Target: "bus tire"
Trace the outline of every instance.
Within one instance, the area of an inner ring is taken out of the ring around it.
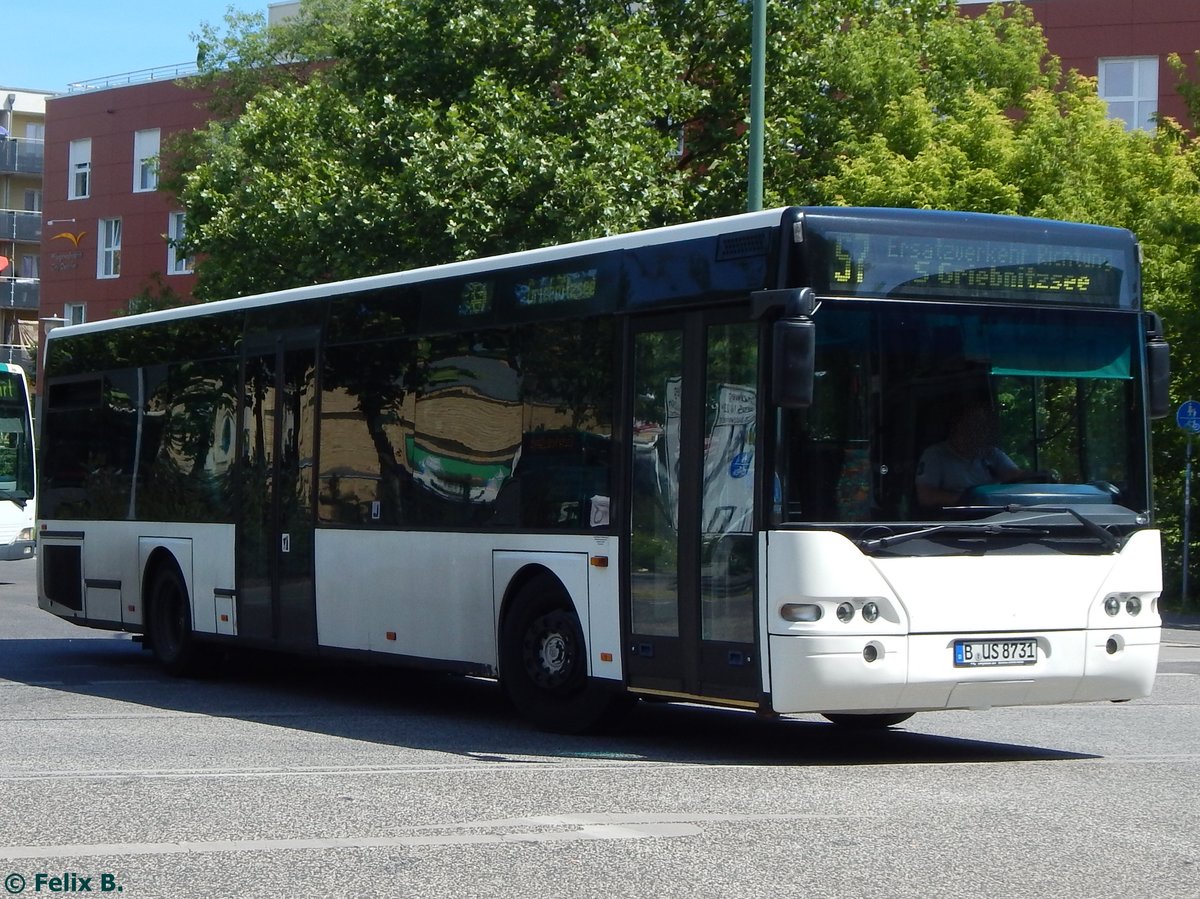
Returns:
[[[499,646],[500,680],[503,691],[518,712],[540,728],[554,732],[578,734],[605,728],[614,723],[636,698],[620,691],[620,683],[608,684],[588,676],[586,641],[576,613],[564,589],[553,575],[543,572],[519,590],[502,620]]]
[[[901,723],[912,717],[914,713],[910,712],[858,714],[850,713],[826,713],[822,716],[832,723],[844,728],[855,730],[879,730],[888,728]]]
[[[197,669],[198,652],[192,635],[190,602],[183,578],[174,564],[163,564],[156,567],[150,583],[148,609],[149,616],[148,637],[156,660],[171,676],[184,676],[192,673]]]

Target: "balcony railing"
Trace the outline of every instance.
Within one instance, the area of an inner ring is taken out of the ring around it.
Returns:
[[[0,210],[0,240],[36,243],[41,242],[42,232],[42,217],[40,212],[34,212],[14,210]]]
[[[42,175],[44,170],[44,142],[40,140],[17,138],[2,138],[0,142],[0,174],[13,174]]]
[[[189,62],[143,69],[68,84],[68,93],[77,93],[108,89],[134,84],[165,80],[178,80],[198,73],[198,65],[194,62]]]
[[[40,279],[5,278],[0,280],[0,308],[10,308],[26,310],[37,310],[39,305],[40,287]]]

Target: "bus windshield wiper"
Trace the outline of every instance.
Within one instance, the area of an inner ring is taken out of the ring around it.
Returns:
[[[928,526],[914,530],[882,537],[857,540],[856,545],[862,550],[870,552],[913,540],[937,534],[957,534],[968,536],[1048,536],[1050,532],[1047,528],[1030,527],[1019,524],[990,522],[970,523],[958,522]]]
[[[993,512],[1055,514],[1063,513],[1071,515],[1083,528],[1090,535],[1094,537],[1110,552],[1117,552],[1122,547],[1122,540],[1107,529],[1070,506],[1022,505],[1018,503],[998,506],[973,506],[949,507],[954,511],[969,512]]]

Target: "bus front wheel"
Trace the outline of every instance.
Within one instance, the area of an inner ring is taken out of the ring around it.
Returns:
[[[501,685],[506,695],[518,712],[541,728],[562,733],[580,733],[599,729],[612,723],[635,699],[618,691],[619,684],[609,686],[588,676],[586,643],[580,623],[568,596],[555,577],[547,573],[536,576],[516,595],[502,622],[499,648]]]
[[[190,606],[186,587],[176,567],[170,564],[159,565],[152,578],[149,593],[149,618],[148,635],[155,658],[169,674],[180,676],[191,673],[196,663],[197,653],[192,636]]]

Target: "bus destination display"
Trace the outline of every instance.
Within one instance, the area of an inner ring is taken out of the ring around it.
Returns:
[[[825,232],[820,243],[821,264],[813,267],[819,290],[835,296],[1007,300],[1032,300],[1090,305],[1119,306],[1123,274],[1121,253],[1095,247],[1083,247],[989,239],[968,239],[911,235]]]

